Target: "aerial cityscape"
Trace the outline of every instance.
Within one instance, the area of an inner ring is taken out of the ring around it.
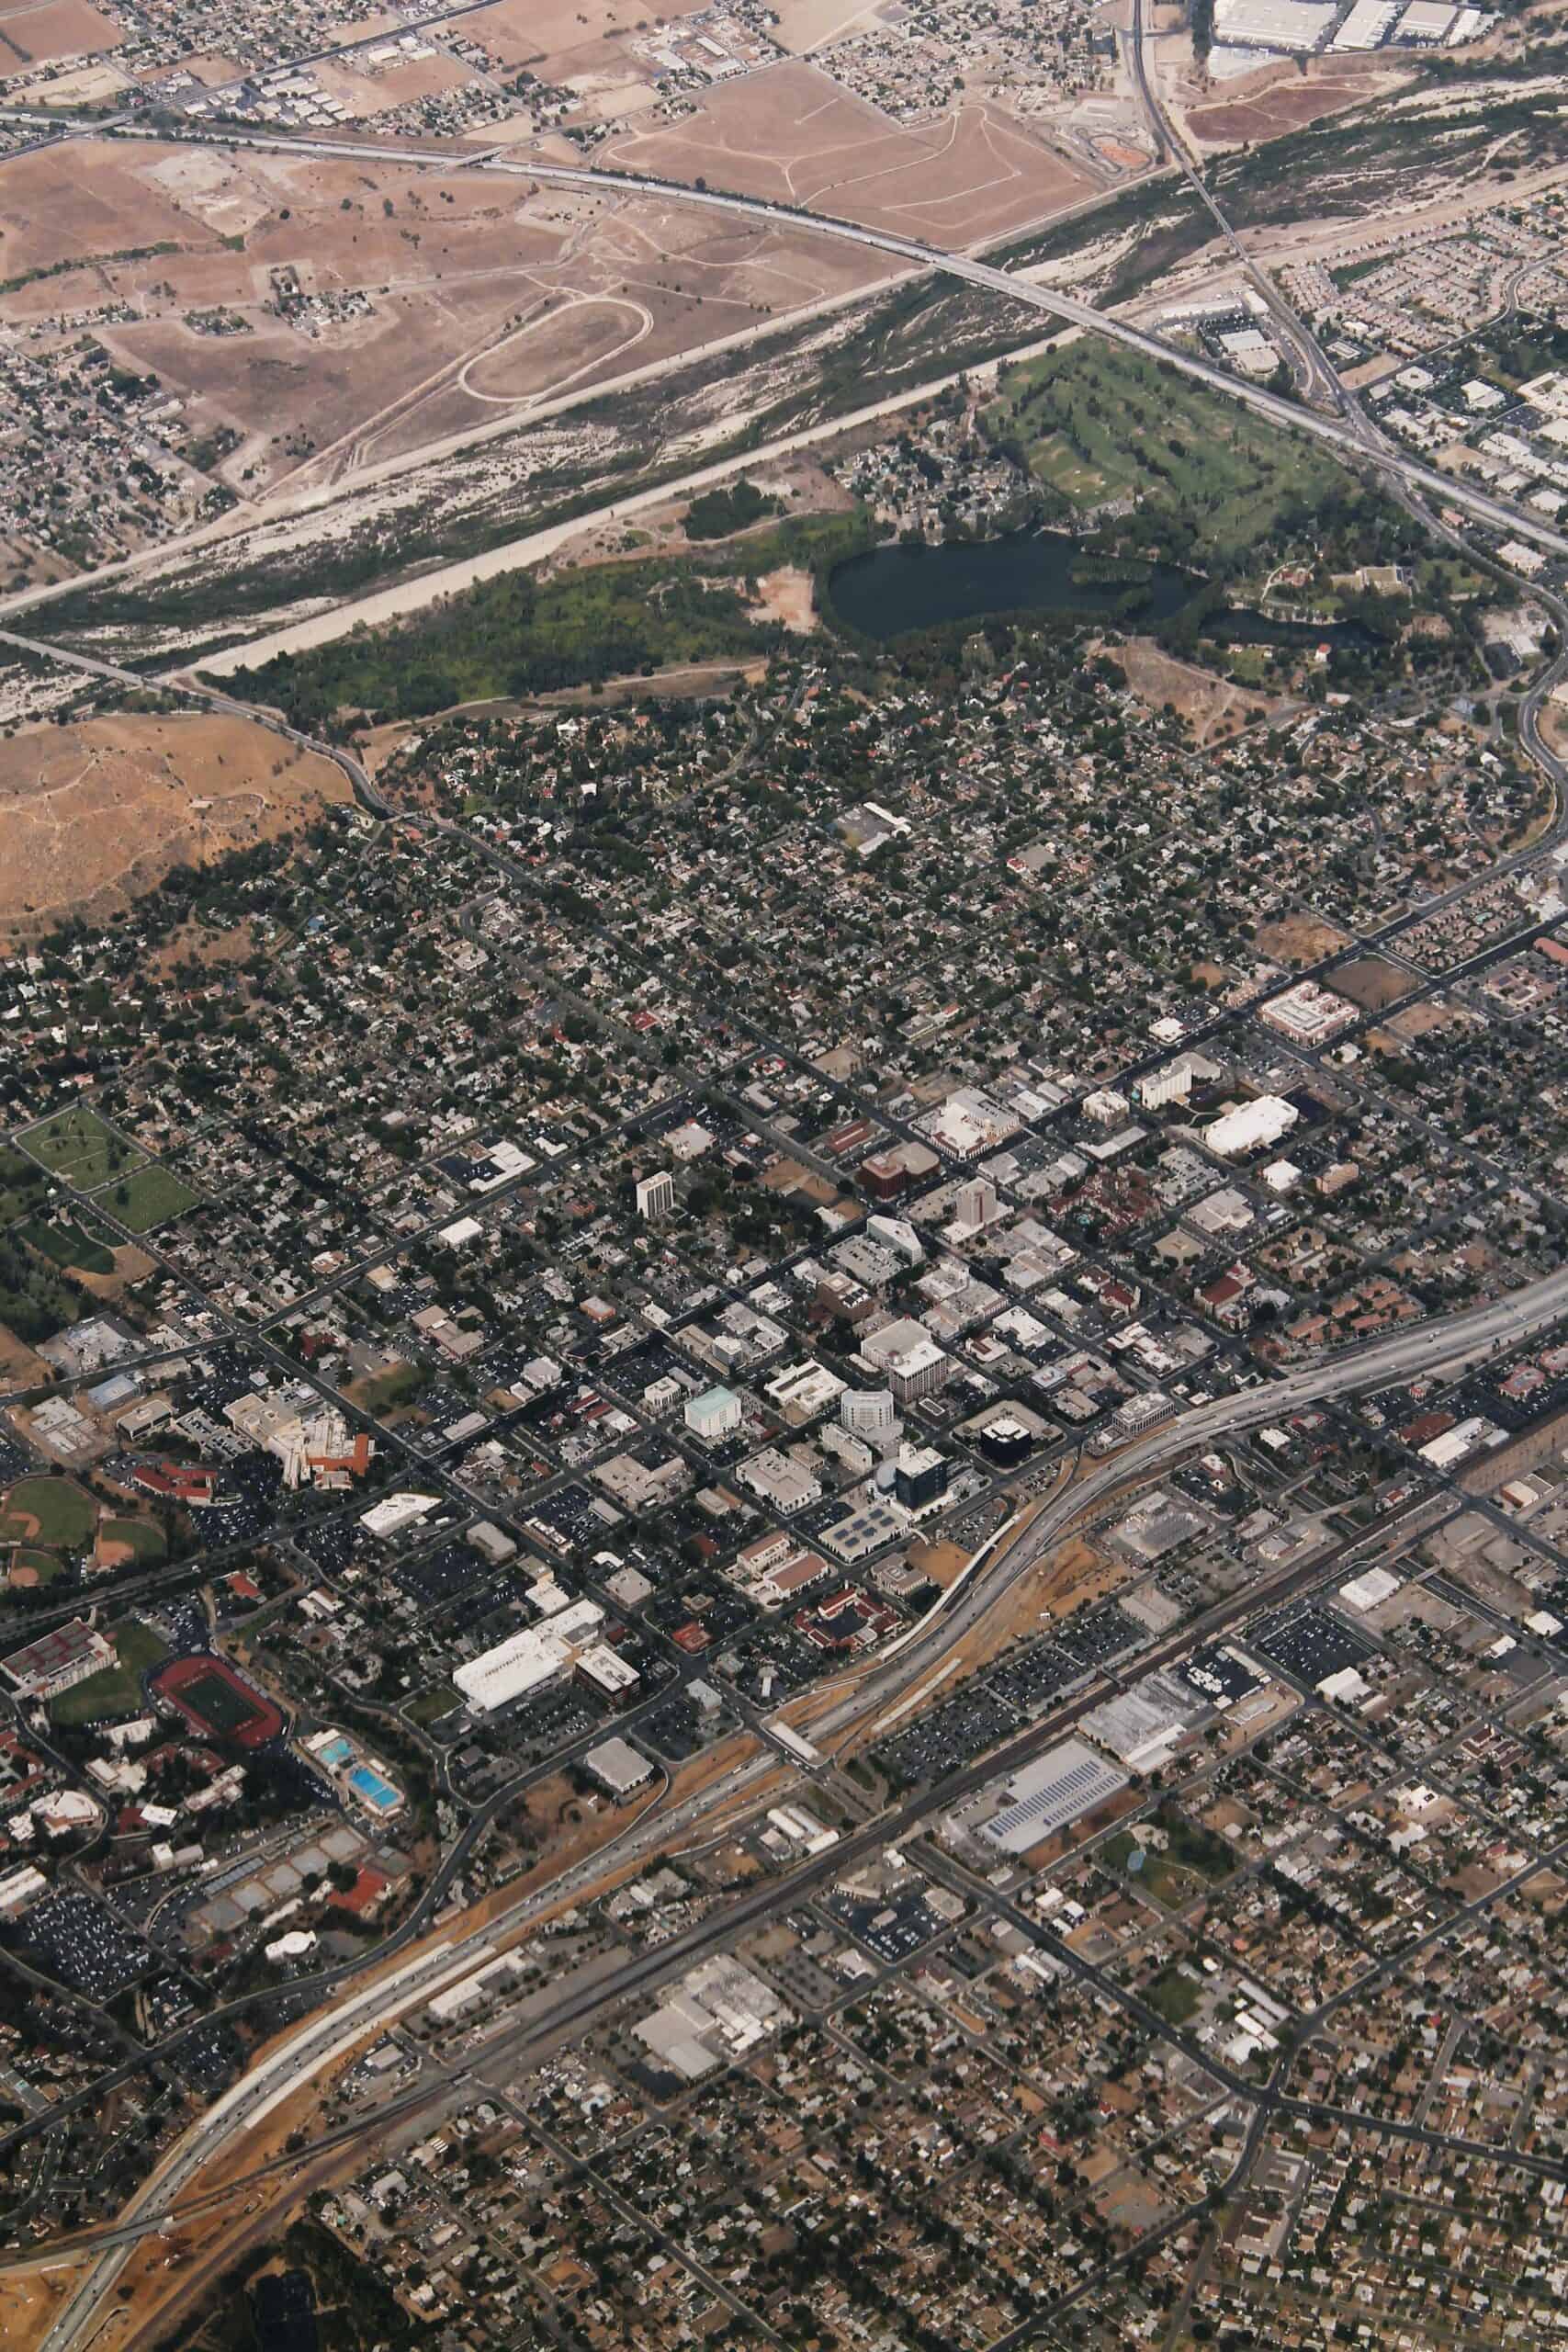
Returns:
[[[0,2345],[45,2352],[1543,2352],[1568,2344],[1568,6],[1554,0],[0,0]]]

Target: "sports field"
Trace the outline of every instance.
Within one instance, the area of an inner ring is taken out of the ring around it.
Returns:
[[[197,1733],[233,1741],[242,1747],[254,1747],[275,1736],[284,1727],[281,1713],[220,1657],[195,1656],[179,1659],[161,1671],[154,1686],[159,1696],[171,1702]]]
[[[97,1521],[97,1506],[81,1487],[68,1478],[37,1475],[21,1480],[11,1488],[0,1516],[0,1543],[29,1543],[51,1549],[77,1552],[89,1548]]]

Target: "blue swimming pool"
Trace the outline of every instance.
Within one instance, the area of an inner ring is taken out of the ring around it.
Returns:
[[[389,1811],[395,1808],[400,1802],[399,1792],[382,1777],[367,1765],[360,1764],[348,1776],[349,1786],[377,1811]]]
[[[352,1743],[340,1734],[320,1749],[319,1755],[321,1761],[331,1767],[335,1767],[346,1761],[354,1751]]]

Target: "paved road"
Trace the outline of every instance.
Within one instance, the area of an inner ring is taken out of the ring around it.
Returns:
[[[831,1735],[867,1714],[886,1709],[941,1660],[996,1603],[1000,1595],[1111,1492],[1151,1476],[1195,1447],[1213,1444],[1298,1410],[1439,1369],[1452,1370],[1543,1331],[1568,1313],[1568,1267],[1495,1303],[1404,1330],[1178,1415],[1101,1464],[1051,1501],[965,1585],[954,1589],[952,1604],[932,1618],[926,1632],[814,1725],[814,1736]]]
[[[105,681],[127,686],[141,694],[168,691],[252,725],[260,724],[284,741],[333,763],[347,778],[360,802],[374,815],[384,818],[392,813],[389,804],[377,792],[361,763],[344,749],[305,733],[261,707],[183,677],[166,689],[158,679],[55,644],[0,628],[0,643]]]
[[[519,161],[489,153],[467,166],[550,186],[659,198],[849,243],[973,286],[1106,338],[1172,368],[1290,430],[1304,432],[1352,459],[1369,455],[1361,431],[1340,416],[1322,415],[1182,350],[1085,301],[973,257],[817,211],[731,193],[619,172]],[[1544,520],[1426,466],[1400,450],[1379,453],[1382,466],[1488,526],[1531,541],[1559,558],[1568,559],[1568,537]],[[373,162],[384,167],[393,162],[452,169],[449,152],[408,147],[395,152],[367,142],[282,138],[230,130],[196,133],[185,129],[177,135],[204,143]],[[116,134],[167,141],[168,131],[127,127]]]
[[[1111,1492],[1134,1479],[1145,1479],[1197,1445],[1213,1443],[1290,1412],[1421,1373],[1457,1368],[1546,1329],[1568,1313],[1568,1267],[1508,1297],[1369,1344],[1173,1417],[1055,1498],[964,1589],[955,1603],[818,1727],[824,1730],[881,1712],[928,1672],[1012,1582]],[[132,2248],[227,2143],[255,2125],[296,2085],[312,2078],[358,2041],[494,1951],[541,1898],[529,1894],[475,1935],[440,1943],[378,1984],[304,2022],[188,2132],[137,2199],[42,2340],[41,2352],[66,2352],[85,2342]],[[632,1959],[612,1983],[566,1998],[548,2024],[556,2039],[603,2009],[667,1979],[698,1952],[736,1935],[1002,1775],[1062,1736],[1104,1694],[1098,1679],[1005,1747],[843,1839],[826,1854],[717,1909],[686,1935]],[[1323,1574],[1317,1558],[1235,1597],[1203,1635]],[[1200,1635],[1187,1625],[1138,1660],[1140,1673],[1180,1658]],[[733,1774],[702,1799],[705,1811],[737,1793],[741,1777]]]
[[[1405,452],[1367,411],[1358,394],[1344,384],[1311,325],[1297,313],[1246,245],[1209,188],[1201,169],[1168,114],[1148,72],[1143,0],[1134,0],[1128,51],[1134,87],[1159,154],[1168,155],[1206,208],[1224,243],[1266,308],[1280,338],[1295,360],[1307,396],[1331,404],[1346,430],[1415,519],[1473,562],[1477,554],[1461,536],[1430,512],[1418,492],[1424,487],[1404,463]],[[1560,650],[1551,662],[1543,665],[1518,707],[1517,726],[1522,748],[1560,788],[1568,779],[1568,765],[1551,752],[1540,733],[1540,715],[1553,688],[1568,673],[1568,604],[1549,591],[1535,586],[1533,594],[1550,612],[1559,629]],[[1446,504],[1474,512],[1467,500],[1453,497],[1453,485],[1447,477],[1437,477]],[[1519,277],[1533,265],[1527,265],[1510,279],[1505,312],[1512,309]],[[1513,581],[1512,574],[1483,559],[1485,567]]]

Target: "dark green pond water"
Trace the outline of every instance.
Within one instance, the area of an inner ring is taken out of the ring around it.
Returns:
[[[831,573],[828,593],[832,610],[848,627],[876,641],[991,615],[1016,612],[1060,612],[1086,617],[1124,618],[1130,627],[1154,627],[1176,616],[1201,585],[1196,575],[1172,564],[1150,562],[1141,582],[1083,578],[1086,559],[1078,542],[1066,533],[1022,531],[987,541],[928,547],[884,546],[847,560]],[[1293,645],[1324,643],[1372,650],[1380,641],[1358,622],[1297,623],[1229,607],[1209,616],[1202,633],[1225,641]]]

